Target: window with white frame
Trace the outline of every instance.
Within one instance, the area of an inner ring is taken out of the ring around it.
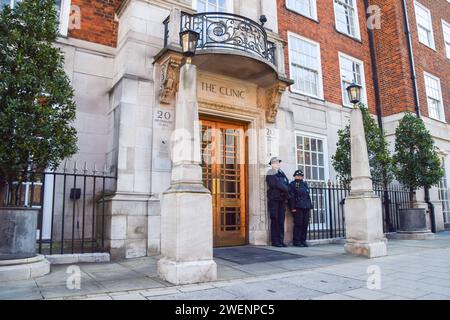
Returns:
[[[193,4],[195,9],[199,12],[232,12],[232,1],[230,0],[194,0]]]
[[[68,27],[70,11],[71,0],[55,0],[55,7],[57,11],[57,15],[59,16],[60,27],[59,28],[60,33],[62,36],[66,36],[68,32]],[[12,9],[19,2],[22,0],[0,0],[0,9],[4,7],[5,5],[9,5]]]
[[[341,32],[355,38],[360,38],[359,24],[358,17],[356,0],[334,0],[335,15],[336,29]]]
[[[305,176],[305,180],[309,181],[320,182],[324,182],[326,179],[326,167],[325,160],[326,162],[325,151],[325,142],[324,138],[316,137],[298,133],[296,138],[297,146],[297,167],[304,172]]]
[[[445,121],[445,116],[444,112],[442,95],[441,88],[440,79],[430,74],[425,72],[424,74],[427,99],[429,117],[432,118],[443,121]]]
[[[326,141],[324,137],[321,137],[304,133],[296,132],[296,139],[297,161],[297,169],[303,170],[306,182],[319,183],[325,183],[327,178],[326,155]],[[314,205],[311,217],[310,224],[321,229],[326,228],[327,224],[326,194],[324,190],[320,188],[315,190],[315,192],[311,192],[311,199]]]
[[[414,3],[415,13],[417,28],[419,42],[420,42],[429,47],[433,49],[435,48],[432,21],[431,14],[430,10],[416,1]]]
[[[287,8],[307,17],[317,20],[317,7],[316,0],[286,0],[286,6]]]
[[[367,104],[366,87],[365,82],[364,71],[364,67],[363,62],[357,59],[347,55],[340,53],[339,54],[340,74],[341,80],[342,92],[343,106],[353,107],[350,101],[347,92],[347,88],[350,84],[355,83],[362,86],[361,99],[361,103]]]
[[[444,175],[442,179],[440,181],[438,186],[439,192],[439,200],[441,201],[444,218],[444,222],[446,223],[450,223],[450,204],[449,197],[450,191],[448,187],[445,164],[445,158],[443,157],[441,161],[443,170],[444,170]]]
[[[446,53],[447,58],[450,59],[450,24],[443,20],[442,22],[442,26],[444,38],[444,41]]]
[[[308,39],[293,34],[289,34],[289,48],[290,70],[291,79],[292,77],[295,82],[292,89],[297,92],[315,97],[321,98],[323,97],[321,64],[320,51],[320,45],[317,43]]]

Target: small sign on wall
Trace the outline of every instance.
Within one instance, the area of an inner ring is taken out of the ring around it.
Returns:
[[[174,122],[173,110],[158,109],[155,113],[154,119],[155,127],[161,128],[172,129]]]

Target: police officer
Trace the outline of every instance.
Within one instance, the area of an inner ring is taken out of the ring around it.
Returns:
[[[290,192],[292,195],[289,202],[289,206],[294,216],[293,245],[299,247],[309,247],[306,243],[306,236],[310,218],[310,210],[312,207],[309,188],[307,184],[304,180],[304,174],[301,170],[297,170],[294,174],[295,180],[290,183]]]
[[[272,245],[276,247],[288,247],[284,242],[284,229],[286,202],[289,197],[289,180],[280,168],[281,159],[274,157],[270,161],[271,169],[267,172],[266,180],[268,187],[267,194],[268,202],[268,206],[271,222],[271,237]]]

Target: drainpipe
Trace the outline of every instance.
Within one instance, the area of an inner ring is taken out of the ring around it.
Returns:
[[[411,78],[413,83],[413,87],[415,103],[415,111],[418,118],[422,117],[421,116],[420,109],[420,103],[418,91],[416,71],[415,72],[414,54],[411,35],[409,22],[407,5],[406,0],[402,0],[405,29],[405,34],[407,35],[407,39],[409,56],[409,61],[411,73]],[[434,206],[430,200],[430,191],[429,187],[424,187],[425,196],[424,194],[424,200],[427,204],[430,215],[431,231],[436,234],[436,226],[435,213]]]
[[[409,56],[409,62],[410,68],[411,78],[413,85],[414,96],[415,102],[415,110],[417,117],[421,117],[420,110],[420,103],[417,85],[417,78],[415,68],[414,55],[412,43],[412,39],[410,29],[408,13],[407,5],[406,0],[402,0],[403,8],[403,12],[405,28],[405,33],[407,37],[408,50]]]
[[[370,51],[370,55],[372,70],[372,75],[373,79],[374,89],[376,104],[376,111],[378,124],[379,128],[383,131],[381,104],[379,85],[378,73],[376,59],[375,54],[374,35],[373,30],[368,28],[369,45]],[[366,13],[366,19],[370,19],[370,13],[367,11],[370,5],[368,0],[364,0],[364,2]]]

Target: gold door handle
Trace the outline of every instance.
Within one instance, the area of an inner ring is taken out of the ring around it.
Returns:
[[[212,181],[212,195],[215,195],[220,193],[220,179],[218,178],[213,178]]]
[[[215,195],[216,193],[216,178],[213,178],[212,181],[212,195]]]

